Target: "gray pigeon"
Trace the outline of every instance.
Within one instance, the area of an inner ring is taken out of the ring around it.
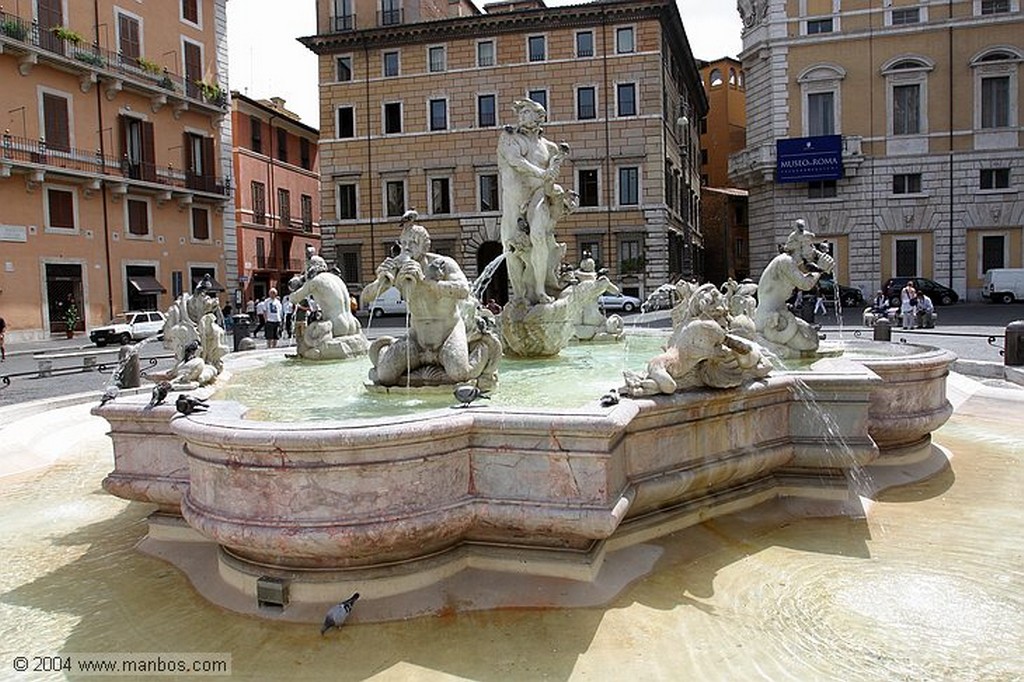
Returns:
[[[333,606],[326,615],[321,631],[322,637],[330,628],[339,628],[346,620],[352,610],[354,603],[359,599],[360,595],[357,591],[349,598]]]
[[[107,403],[113,400],[118,396],[119,392],[119,387],[116,385],[110,385],[105,391],[101,397],[100,402],[101,407]]]
[[[466,384],[458,386],[454,389],[453,394],[460,404],[459,407],[467,407],[473,402],[478,399],[491,399],[487,392],[473,385]]]
[[[165,401],[172,387],[170,383],[166,381],[161,381],[155,385],[152,391],[151,399],[146,409],[149,409],[161,404]]]
[[[190,395],[180,394],[175,403],[177,411],[184,415],[188,415],[198,411],[205,411],[208,407],[207,400]]]
[[[621,399],[616,388],[612,388],[605,395],[601,397],[600,402],[601,406],[606,407],[617,405]]]

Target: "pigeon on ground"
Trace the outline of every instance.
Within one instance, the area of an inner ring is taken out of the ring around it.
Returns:
[[[605,395],[601,397],[600,402],[601,406],[606,407],[617,405],[621,399],[616,388],[611,388]]]
[[[340,627],[346,620],[352,609],[354,604],[359,599],[360,595],[357,591],[349,598],[333,606],[327,613],[321,630],[322,637],[328,629]]]
[[[101,397],[100,402],[101,407],[107,403],[113,400],[118,396],[119,392],[119,387],[116,385],[110,385],[105,391]]]
[[[146,408],[149,409],[161,404],[165,401],[172,387],[170,383],[166,381],[161,381],[155,385],[152,391],[151,399]]]
[[[194,412],[200,412],[204,411],[208,408],[208,404],[206,400],[190,395],[180,394],[175,403],[177,411],[184,415],[188,415]]]
[[[466,384],[458,386],[454,389],[453,395],[460,403],[459,407],[467,407],[473,402],[478,399],[491,399],[487,392],[473,385]]]

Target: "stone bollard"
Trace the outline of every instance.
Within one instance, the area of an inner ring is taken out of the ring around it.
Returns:
[[[881,317],[875,321],[873,328],[873,340],[878,341],[891,342],[891,326],[887,318]]]
[[[1008,324],[1005,331],[1004,364],[1007,366],[1024,366],[1024,320],[1017,320]]]

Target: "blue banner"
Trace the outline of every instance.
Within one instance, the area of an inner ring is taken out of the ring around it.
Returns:
[[[776,181],[780,183],[795,182],[803,182],[838,179],[843,177],[842,152],[842,135],[832,135],[815,137],[784,139],[777,140],[777,160]]]

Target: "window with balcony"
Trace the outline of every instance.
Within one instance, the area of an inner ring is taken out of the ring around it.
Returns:
[[[212,138],[203,136],[193,133],[185,133],[183,141],[184,159],[183,167],[186,173],[186,186],[190,189],[212,192],[215,188],[214,165],[214,142]]]
[[[478,127],[492,127],[496,126],[496,95],[490,94],[485,95],[479,95],[477,99]]]
[[[480,211],[485,212],[499,211],[498,176],[495,174],[483,174],[479,176],[479,189]]]
[[[397,25],[402,23],[402,12],[400,4],[400,0],[382,0],[380,15],[380,25],[385,26]]]
[[[127,232],[130,236],[142,237],[150,235],[150,207],[148,199],[127,197],[125,200],[125,208]]]
[[[138,59],[142,56],[141,47],[141,20],[136,16],[117,9],[117,37],[119,53],[123,64],[132,68],[139,67]]]
[[[406,209],[405,190],[405,180],[392,180],[385,183],[385,205],[387,217],[394,217],[403,215]]]
[[[616,28],[616,51],[618,54],[633,53],[635,50],[635,35],[633,27]]]
[[[631,206],[639,204],[639,169],[636,167],[621,167],[618,171],[618,202],[620,206]]]
[[[151,122],[128,116],[122,115],[119,118],[122,156],[121,154],[122,171],[126,177],[153,182],[156,181],[155,149],[154,128]]]
[[[211,240],[209,214],[208,209],[201,207],[193,206],[191,210],[191,233],[193,241],[207,242]]]
[[[266,200],[265,185],[257,181],[251,181],[251,200],[253,220],[254,224],[266,225]]]
[[[579,169],[577,176],[577,191],[579,195],[579,202],[580,206],[599,206],[598,169]]]
[[[75,230],[77,226],[76,194],[72,189],[59,188],[50,186],[45,188],[46,230]]]
[[[261,119],[256,116],[250,116],[250,147],[255,153],[262,154],[262,129],[263,127]]]
[[[621,83],[617,85],[617,115],[621,117],[637,116],[637,109],[636,83]]]
[[[919,173],[911,173],[907,174],[894,174],[892,180],[892,193],[896,195],[907,194],[920,194],[922,187],[922,175]]]
[[[546,60],[546,36],[530,36],[527,38],[528,56],[528,61],[533,62],[541,62]]]
[[[477,42],[477,67],[490,67],[496,65],[496,53],[495,42],[492,38],[488,40],[482,40]]]
[[[355,18],[352,0],[334,0],[334,12],[333,16],[334,30],[338,32],[345,32],[355,30]]]
[[[203,54],[203,45],[184,39],[182,43],[183,49],[183,59],[185,67],[185,80],[186,96],[195,99],[199,99],[203,96],[198,84],[204,81]]]
[[[44,138],[47,148],[67,152],[71,150],[70,110],[71,104],[70,97],[60,94],[48,92],[42,92],[42,105]]]
[[[446,65],[446,46],[432,46],[428,48],[428,70],[433,73],[443,72],[447,70]]]
[[[575,35],[576,58],[588,58],[594,56],[594,32],[590,30],[578,31]]]
[[[1010,168],[987,168],[980,171],[980,189],[985,190],[1009,189],[1010,185]]]
[[[288,151],[288,135],[286,130],[282,128],[276,128],[277,144],[277,159],[283,163],[288,163],[289,158]]]
[[[447,100],[443,99],[431,99],[429,102],[429,131],[438,131],[445,130],[448,128],[447,111]]]
[[[338,107],[337,114],[337,134],[338,138],[346,139],[355,137],[355,124],[354,107],[350,106]]]
[[[400,72],[400,66],[399,51],[388,51],[383,53],[382,57],[383,61],[383,73],[384,77],[397,77]]]
[[[446,177],[442,178],[431,178],[430,183],[430,210],[431,214],[451,214],[451,202],[450,179]]]
[[[587,87],[581,87],[577,89],[577,119],[582,120],[596,119],[596,88],[589,86]]]
[[[280,228],[291,229],[291,216],[290,193],[288,189],[278,188],[278,213],[279,217],[278,224]]]
[[[347,56],[338,57],[336,60],[336,80],[339,82],[347,82],[352,80],[353,76],[353,61],[352,57],[347,55]]]
[[[304,194],[301,194],[300,201],[302,228],[304,232],[309,233],[313,231],[313,211],[312,196]]]
[[[357,196],[356,185],[352,183],[342,183],[337,186],[337,215],[339,220],[349,220],[357,218]]]
[[[402,132],[402,104],[399,102],[384,103],[384,134],[398,134]]]

